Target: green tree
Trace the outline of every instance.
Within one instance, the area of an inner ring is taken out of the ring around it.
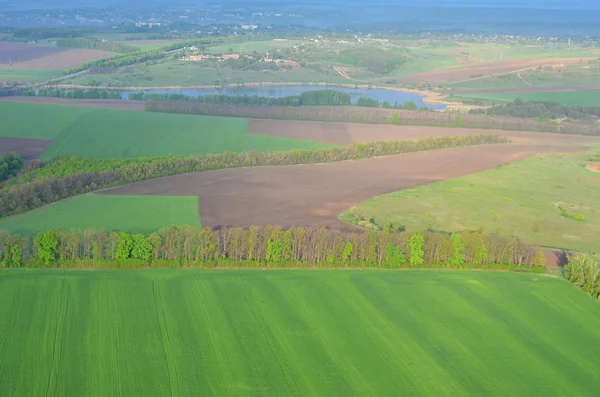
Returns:
[[[410,263],[411,267],[420,266],[424,264],[424,238],[421,234],[416,234],[411,237],[409,241],[410,257]]]
[[[57,231],[52,230],[50,231],[42,232],[37,234],[35,242],[36,244],[38,258],[47,266],[51,264],[55,261],[57,257],[58,235]]]
[[[482,264],[486,263],[488,259],[487,248],[485,244],[480,244],[477,248],[474,256],[475,264]]]
[[[544,267],[546,264],[546,258],[542,249],[538,248],[535,253],[532,259],[532,266],[537,266]]]
[[[116,260],[126,260],[131,258],[131,254],[133,247],[133,241],[132,236],[125,232],[119,232],[118,234],[116,247],[115,248],[115,253],[114,255]]]
[[[354,244],[351,242],[347,242],[344,247],[343,253],[342,254],[342,258],[345,262],[349,261],[352,255],[354,247]]]
[[[465,261],[464,249],[464,245],[462,241],[461,234],[455,233],[451,235],[452,241],[452,250],[453,248],[452,256],[450,261],[451,265],[458,268],[463,266]]]
[[[136,234],[132,236],[132,242],[131,257],[134,259],[140,259],[145,261],[149,261],[152,256],[153,252],[153,247],[147,239],[141,234]]]

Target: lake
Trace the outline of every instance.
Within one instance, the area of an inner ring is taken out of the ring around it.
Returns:
[[[314,86],[244,86],[240,87],[209,88],[203,89],[190,88],[178,90],[158,89],[142,90],[146,93],[167,94],[182,94],[188,96],[217,95],[240,96],[260,96],[278,98],[296,96],[304,92],[319,90],[334,90],[350,94],[352,103],[356,103],[360,97],[375,99],[381,102],[386,101],[393,105],[396,102],[400,104],[410,101],[414,102],[419,107],[425,106],[432,109],[441,110],[446,106],[442,104],[428,104],[423,102],[424,96],[417,94],[406,92],[381,89],[353,88],[330,86],[326,87]],[[128,98],[129,92],[122,92],[123,98]]]

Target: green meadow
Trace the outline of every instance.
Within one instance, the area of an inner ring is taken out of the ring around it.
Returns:
[[[552,277],[529,274],[436,271],[352,271],[328,270],[230,271],[181,269],[177,270],[59,271],[10,270],[0,272],[0,321],[3,331],[0,341],[0,395],[16,397],[47,396],[190,396],[194,395],[251,396],[534,396],[594,396],[599,388],[600,306],[568,282]]]
[[[482,229],[487,232],[518,236],[528,242],[548,247],[591,252],[600,252],[600,242],[597,237],[600,233],[600,174],[586,169],[587,159],[600,153],[597,147],[592,151],[567,154],[543,154],[479,173],[459,178],[442,181],[373,198],[360,203],[342,215],[340,219],[351,222],[356,213],[366,218],[374,217],[376,223],[382,225],[388,222],[396,222],[406,226],[409,231],[432,229],[447,232]]]
[[[88,229],[113,231],[126,231],[132,233],[150,233],[169,226],[189,225],[197,228],[201,227],[200,222],[197,197],[159,196],[137,196],[89,194],[74,197],[21,215],[0,219],[0,230],[6,230],[26,236],[31,236],[41,231],[51,230]]]
[[[273,151],[316,148],[330,146],[325,144],[288,138],[264,136],[248,133],[248,120],[241,118],[234,118],[172,114],[50,105],[2,102],[0,106],[0,112],[3,116],[1,136],[8,137],[50,139],[55,142],[42,154],[41,159],[48,159],[58,155],[74,155],[91,158],[132,158],[169,155],[191,155],[208,153],[239,152],[254,150],[265,151]]]

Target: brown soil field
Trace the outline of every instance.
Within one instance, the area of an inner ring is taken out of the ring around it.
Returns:
[[[303,121],[283,120],[249,119],[249,132],[253,134],[286,137],[342,145],[380,141],[414,140],[429,137],[475,134],[496,134],[508,137],[514,143],[531,143],[535,142],[549,144],[562,144],[596,142],[600,142],[600,137],[533,132],[510,131],[486,129],[453,128],[421,126],[398,126],[390,125]]]
[[[240,226],[278,224],[284,227],[297,225],[351,228],[337,220],[339,214],[362,201],[375,196],[486,170],[542,152],[565,152],[585,150],[581,147],[569,147],[518,145],[488,145],[482,146],[450,149],[329,164],[276,167],[255,167],[221,170],[187,174],[139,182],[121,187],[105,190],[101,194],[199,196],[201,223],[207,227]]]
[[[115,55],[116,53],[98,50],[78,49],[36,46],[27,44],[0,42],[0,69],[7,70],[11,69],[28,70],[64,70],[79,66],[86,62]]]
[[[17,43],[0,41],[0,65],[4,65],[17,64],[17,63],[29,61],[64,52],[69,51],[69,48],[49,47],[32,45],[32,44]]]
[[[80,107],[103,108],[125,110],[143,111],[145,108],[145,103],[141,101],[115,100],[82,99],[69,99],[63,98],[41,97],[15,96],[9,96],[7,97],[0,97],[0,102],[19,102],[26,103],[47,104]]]
[[[25,161],[28,161],[36,159],[49,147],[52,142],[51,140],[31,139],[16,138],[0,137],[0,154],[8,152],[15,152],[21,155]]]
[[[449,82],[454,82],[478,78],[486,76],[502,74],[521,71],[541,66],[546,66],[565,65],[577,63],[583,60],[590,60],[594,58],[542,58],[538,59],[532,59],[512,60],[486,63],[464,67],[438,70],[434,71],[417,73],[396,79],[402,84],[438,83]]]

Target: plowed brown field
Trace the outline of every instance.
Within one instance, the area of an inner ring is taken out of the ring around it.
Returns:
[[[542,66],[555,66],[572,64],[587,60],[592,60],[595,58],[541,58],[537,59],[533,59],[511,60],[487,63],[457,68],[445,69],[427,72],[421,72],[398,78],[398,82],[402,84],[441,83],[448,82],[454,82],[514,72],[525,70]]]
[[[102,194],[199,196],[200,215],[203,226],[210,227],[278,224],[284,227],[296,225],[347,227],[336,219],[338,215],[360,201],[376,196],[441,180],[478,172],[543,152],[570,152],[584,149],[579,147],[533,146],[524,145],[489,145],[485,146],[458,148],[330,164],[277,167],[257,167],[221,170],[181,175],[140,182],[117,188],[105,190]]]
[[[115,55],[116,53],[98,50],[78,49],[37,46],[30,44],[4,42],[0,42],[0,69],[39,70],[64,70],[79,66],[84,63],[90,61]]]
[[[0,137],[0,154],[8,152],[15,152],[21,155],[25,161],[33,160],[38,158],[50,145],[53,142],[49,140],[16,138]]]

